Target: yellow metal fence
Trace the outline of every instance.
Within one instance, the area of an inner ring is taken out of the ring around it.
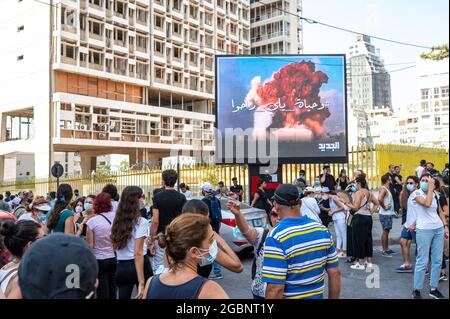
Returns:
[[[392,164],[401,166],[403,177],[415,174],[415,170],[421,159],[434,162],[436,169],[442,170],[448,159],[448,151],[444,149],[438,149],[393,145],[377,145],[376,147],[362,146],[350,149],[348,163],[342,164],[330,164],[332,174],[337,177],[341,169],[346,169],[351,178],[355,169],[362,169],[367,175],[367,179],[371,189],[378,189],[381,185],[381,176],[388,171],[388,166]],[[92,175],[61,178],[59,183],[70,183],[74,189],[78,189],[82,195],[95,194],[101,191],[105,184],[113,182],[121,192],[127,185],[135,185],[141,187],[149,200],[153,190],[161,186],[161,168],[156,168],[151,170],[120,172],[104,175]],[[198,165],[190,167],[181,167],[179,181],[189,185],[194,195],[199,195],[199,188],[202,183],[207,181],[215,185],[220,181],[224,181],[226,186],[230,186],[233,177],[237,177],[244,190],[244,200],[248,200],[248,167],[244,165],[225,165],[207,166]],[[14,193],[24,190],[32,190],[37,194],[46,194],[50,191],[56,189],[56,180],[53,178],[17,183],[0,182],[0,193],[7,191]],[[320,175],[324,164],[289,164],[282,167],[282,175],[284,183],[290,183],[297,177],[300,169],[304,169],[308,180],[312,183],[315,176]]]

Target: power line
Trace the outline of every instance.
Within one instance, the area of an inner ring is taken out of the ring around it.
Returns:
[[[337,26],[321,22],[320,21],[308,18],[302,16],[285,10],[277,7],[275,7],[275,9],[288,14],[294,16],[311,24],[317,24],[338,30],[359,35],[365,35],[370,37],[376,39],[387,42],[408,46],[420,48],[427,49],[431,50],[433,48],[426,46],[420,45],[404,42],[376,36],[366,34],[352,30]],[[256,2],[258,2],[264,5],[268,5],[268,3],[264,3],[264,2],[260,0],[256,0]]]

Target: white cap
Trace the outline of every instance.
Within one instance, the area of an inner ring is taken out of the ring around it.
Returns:
[[[213,188],[211,184],[209,183],[204,183],[201,187],[201,189],[205,192],[211,193],[213,192]]]
[[[312,187],[306,187],[305,190],[305,192],[314,192],[314,188]]]
[[[51,206],[47,204],[43,204],[36,206],[36,209],[42,211],[49,211],[51,210]]]
[[[327,187],[323,187],[322,190],[323,193],[329,193],[330,191],[331,190]]]

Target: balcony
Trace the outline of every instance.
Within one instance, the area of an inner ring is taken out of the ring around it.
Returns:
[[[103,65],[94,63],[90,63],[89,66],[89,68],[94,70],[103,71]]]
[[[111,9],[108,9],[104,12],[106,12],[106,17],[107,19],[111,19],[113,15],[113,13]]]
[[[126,45],[124,40],[119,40],[115,39],[114,42],[114,44],[118,46],[125,47]]]
[[[138,79],[145,80],[149,79],[147,78],[147,74],[145,73],[136,73]]]
[[[116,69],[116,67],[114,70],[114,74],[125,76],[127,75],[126,69]]]
[[[106,38],[106,47],[110,49],[112,48],[112,40],[110,38]]]
[[[77,30],[75,26],[68,25],[64,24],[61,24],[61,30],[64,31],[74,33],[76,33]]]
[[[77,63],[76,59],[64,56],[61,56],[61,62],[67,64],[76,65]]]
[[[135,46],[133,45],[129,45],[129,53],[132,54],[133,54],[135,50]]]
[[[88,36],[87,37],[87,32],[82,30],[81,29],[80,36],[80,40],[84,42],[87,42]]]
[[[147,49],[148,48],[144,47],[137,46],[136,49],[138,52],[147,53]]]
[[[90,38],[95,40],[102,41],[104,40],[102,35],[94,33],[91,33],[90,31],[89,36]]]

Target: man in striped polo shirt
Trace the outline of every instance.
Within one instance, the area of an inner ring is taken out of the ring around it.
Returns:
[[[339,298],[340,290],[340,275],[339,264],[335,248],[331,236],[326,227],[311,219],[306,216],[301,216],[300,211],[301,202],[296,186],[285,184],[278,187],[273,198],[274,202],[274,207],[281,219],[279,223],[269,234],[265,243],[262,276],[263,282],[267,283],[265,299],[298,299],[302,298],[319,299],[323,298],[325,285],[324,280],[326,270],[328,276],[328,298],[333,299]]]

